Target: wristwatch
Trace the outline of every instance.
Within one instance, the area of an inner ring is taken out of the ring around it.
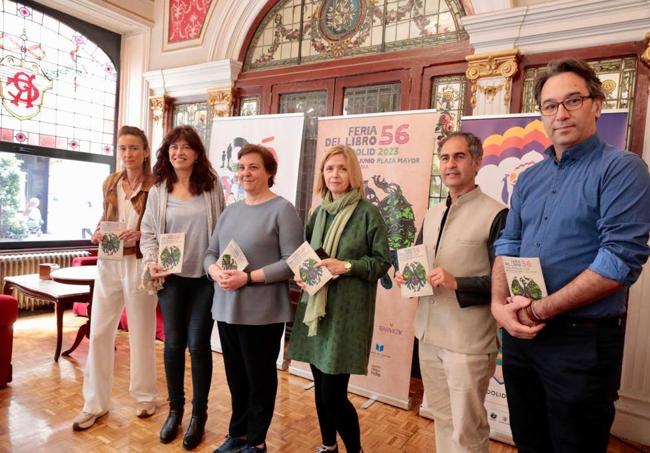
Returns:
[[[349,273],[352,268],[352,264],[348,261],[344,261],[344,262],[345,273]]]

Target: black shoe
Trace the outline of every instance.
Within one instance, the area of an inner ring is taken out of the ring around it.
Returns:
[[[226,439],[222,445],[215,449],[213,453],[237,453],[244,452],[248,447],[246,438],[232,437],[227,434]]]
[[[246,450],[244,450],[244,453],[267,453],[267,450],[266,443],[263,448],[259,448],[255,446],[248,446]]]
[[[182,421],[183,415],[183,411],[182,407],[177,409],[170,408],[168,416],[160,432],[160,439],[161,443],[166,444],[171,442],[177,437],[178,433],[178,429]]]
[[[192,415],[191,419],[183,440],[183,448],[187,450],[191,450],[195,448],[199,445],[203,438],[205,425],[207,421],[207,413],[202,415]]]

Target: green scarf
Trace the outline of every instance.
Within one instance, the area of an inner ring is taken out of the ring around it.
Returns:
[[[330,257],[336,257],[339,242],[343,231],[354,210],[361,199],[361,194],[356,190],[352,190],[334,201],[330,192],[328,191],[322,201],[321,206],[317,213],[311,238],[310,244],[313,249],[323,248]],[[319,320],[326,315],[325,311],[329,284],[326,284],[317,292],[313,296],[309,296],[303,322],[309,327],[308,336],[313,336],[317,335]],[[325,233],[327,214],[336,215],[329,229]]]

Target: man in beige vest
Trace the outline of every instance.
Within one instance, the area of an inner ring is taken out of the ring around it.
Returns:
[[[483,193],[475,183],[475,177],[480,167],[483,151],[480,140],[471,133],[454,132],[442,142],[439,155],[441,175],[449,193],[446,201],[431,208],[426,215],[417,242],[426,244],[431,269],[427,277],[434,290],[433,296],[421,297],[415,321],[415,334],[419,340],[419,360],[426,398],[434,417],[436,451],[440,453],[488,452],[489,427],[484,402],[489,380],[495,371],[497,347],[496,324],[490,312],[490,280],[491,264],[494,258],[493,245],[503,227],[508,209]],[[406,283],[399,271],[395,279],[400,284]]]

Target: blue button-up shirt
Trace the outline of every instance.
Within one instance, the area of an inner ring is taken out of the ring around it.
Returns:
[[[566,150],[558,162],[555,158],[555,152],[552,146],[546,150],[548,157],[520,175],[514,190],[505,229],[495,244],[496,256],[539,257],[548,291],[552,293],[560,289],[588,268],[604,277],[618,282],[627,287],[636,281],[649,254],[648,239],[650,228],[650,177],[647,166],[638,155],[612,147],[595,134],[583,142]],[[626,288],[565,315],[578,318],[595,318],[619,316],[625,312]]]

